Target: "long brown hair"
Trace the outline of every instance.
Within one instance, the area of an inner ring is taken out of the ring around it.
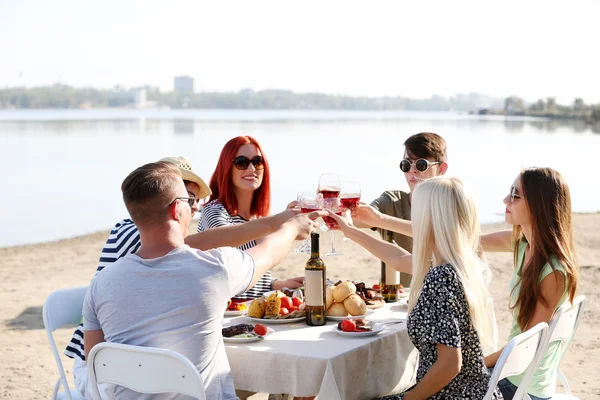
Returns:
[[[530,214],[532,230],[532,236],[530,246],[533,253],[527,265],[522,267],[521,286],[516,303],[511,308],[517,307],[519,311],[517,321],[521,329],[525,330],[533,314],[538,300],[547,306],[549,301],[540,292],[539,279],[545,265],[549,263],[553,270],[557,269],[550,259],[555,257],[563,266],[566,274],[565,279],[569,300],[572,302],[575,296],[578,282],[578,272],[573,241],[571,202],[569,188],[562,176],[556,171],[550,168],[529,168],[522,171],[520,176],[523,195]],[[513,237],[515,265],[518,265],[519,240],[526,240],[520,225],[515,225],[513,229]]]

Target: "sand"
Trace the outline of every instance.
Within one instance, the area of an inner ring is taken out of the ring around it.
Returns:
[[[42,306],[46,297],[54,290],[88,284],[95,271],[98,255],[109,232],[100,232],[62,241],[0,249],[0,380],[0,398],[23,399],[41,399],[50,398],[53,386],[58,376],[56,366],[48,344],[42,320]],[[579,214],[574,216],[575,226],[575,236],[581,275],[579,293],[587,296],[584,319],[561,365],[574,393],[582,399],[600,399],[600,380],[597,375],[600,368],[600,338],[595,329],[600,313],[599,291],[600,274],[600,214]],[[325,257],[329,279],[351,279],[373,284],[379,280],[380,262],[353,242],[341,240],[341,233],[336,233],[336,247],[344,252],[343,256]],[[500,254],[488,253],[488,260],[494,272],[494,281],[491,288],[495,301],[495,310],[501,342],[505,343],[511,321],[508,309],[508,284],[512,267],[512,255],[504,253]],[[306,255],[292,253],[274,270],[274,277],[302,276]],[[56,330],[55,336],[61,350],[70,338],[73,328]],[[322,234],[322,253],[330,248],[329,234]],[[68,375],[72,376],[72,360],[63,356],[63,362]],[[484,231],[506,228],[505,224],[485,225]],[[259,394],[250,399],[266,399],[267,395]]]

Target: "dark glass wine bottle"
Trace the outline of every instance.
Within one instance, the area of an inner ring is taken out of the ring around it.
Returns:
[[[400,281],[400,273],[392,268],[387,266],[385,262],[381,261],[381,283],[380,281],[381,294],[386,302],[390,303],[398,301],[398,293]],[[393,236],[394,233],[391,231],[386,231],[385,236],[385,240],[390,243],[394,243]]]
[[[325,325],[326,321],[326,312],[325,308],[326,300],[326,267],[324,262],[319,255],[319,233],[313,232],[311,235],[311,257],[307,262],[305,268],[305,282],[304,280],[305,292],[306,322],[309,325],[318,326]]]

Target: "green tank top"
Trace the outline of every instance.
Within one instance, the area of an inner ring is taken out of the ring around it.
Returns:
[[[557,376],[557,372],[561,356],[560,341],[550,344],[536,371],[528,388],[527,392],[535,396],[544,398],[553,397],[555,393]],[[512,276],[509,289],[511,290],[511,305],[515,304],[518,297],[521,284],[521,270],[522,270],[527,242],[521,240],[518,244],[518,253],[517,264]],[[565,270],[562,264],[553,256],[551,260],[554,270],[549,263],[545,265],[539,278],[539,283],[555,270],[561,272],[566,276]],[[509,341],[522,332],[517,322],[518,310],[516,307],[513,311],[513,323],[509,335]],[[512,383],[518,387],[525,375],[523,374],[506,378]],[[565,291],[558,304],[557,309],[567,300],[567,286],[565,286]]]

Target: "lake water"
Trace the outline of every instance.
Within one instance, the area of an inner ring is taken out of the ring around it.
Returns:
[[[358,180],[362,186],[363,200],[370,201],[386,189],[408,189],[398,166],[403,154],[403,142],[409,135],[424,131],[440,133],[448,143],[449,165],[448,175],[461,177],[471,188],[478,202],[482,221],[487,222],[502,220],[504,212],[502,200],[521,168],[531,166],[550,166],[562,173],[570,184],[574,211],[593,212],[600,210],[600,187],[596,173],[600,136],[579,124],[558,125],[554,122],[523,118],[485,117],[451,113],[416,112],[188,110],[56,110],[0,111],[0,166],[2,173],[2,195],[0,199],[0,247],[60,239],[110,228],[127,214],[121,199],[120,184],[127,174],[140,165],[167,156],[182,155],[191,159],[198,174],[209,181],[224,143],[236,135],[252,135],[261,142],[272,168],[272,212],[278,212],[301,191],[316,189],[319,174],[326,172],[337,172],[343,180]]]

